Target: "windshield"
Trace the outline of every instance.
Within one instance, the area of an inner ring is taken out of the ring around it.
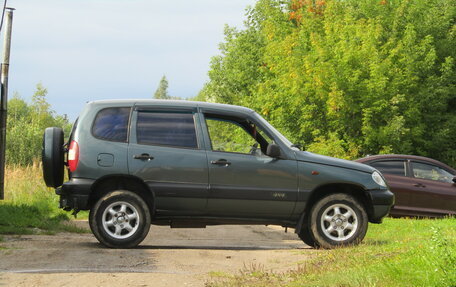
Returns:
[[[293,148],[293,143],[292,143],[283,135],[268,122],[262,117],[257,113],[255,112],[254,114],[258,121],[271,131],[274,135],[278,137],[280,141],[281,141],[285,144],[291,148],[299,150],[298,148],[294,147]]]

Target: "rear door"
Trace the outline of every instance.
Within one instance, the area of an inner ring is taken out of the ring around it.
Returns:
[[[129,173],[144,180],[155,194],[155,202],[157,213],[161,215],[171,214],[176,215],[193,215],[204,214],[206,210],[208,191],[208,172],[206,152],[203,148],[198,136],[201,130],[195,108],[168,108],[136,107],[132,117],[132,124],[128,154]]]

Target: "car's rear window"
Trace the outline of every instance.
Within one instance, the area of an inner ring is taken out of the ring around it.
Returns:
[[[159,112],[139,111],[137,119],[137,126],[136,131],[138,144],[157,145],[190,148],[198,148],[193,112]]]
[[[381,172],[385,174],[390,174],[394,175],[405,176],[406,175],[405,170],[405,161],[395,160],[397,161],[379,161],[368,164],[370,165],[377,169]]]
[[[96,117],[92,128],[92,132],[95,137],[101,139],[110,141],[123,142],[127,142],[129,120],[130,116],[130,112],[131,108],[125,107],[117,107],[113,108],[107,108],[99,111]]]

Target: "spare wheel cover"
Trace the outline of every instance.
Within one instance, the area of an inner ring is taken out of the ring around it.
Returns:
[[[57,127],[51,127],[45,129],[43,140],[42,158],[43,170],[43,175],[45,182],[48,187],[52,187],[57,188],[63,184],[64,170],[64,152],[63,148],[64,140],[64,134],[62,129]]]

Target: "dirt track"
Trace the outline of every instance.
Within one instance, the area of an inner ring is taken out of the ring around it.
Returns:
[[[314,252],[307,247],[290,229],[287,234],[281,227],[251,226],[216,226],[203,229],[171,229],[167,227],[152,226],[149,235],[138,249],[116,250],[103,248],[91,234],[75,234],[63,233],[51,236],[42,235],[12,236],[4,236],[5,242],[0,243],[5,249],[0,249],[0,286],[170,286],[203,286],[208,279],[210,271],[229,273],[234,273],[246,266],[262,266],[267,270],[282,271],[296,268],[298,263],[304,261]],[[87,221],[78,223],[87,226]]]

